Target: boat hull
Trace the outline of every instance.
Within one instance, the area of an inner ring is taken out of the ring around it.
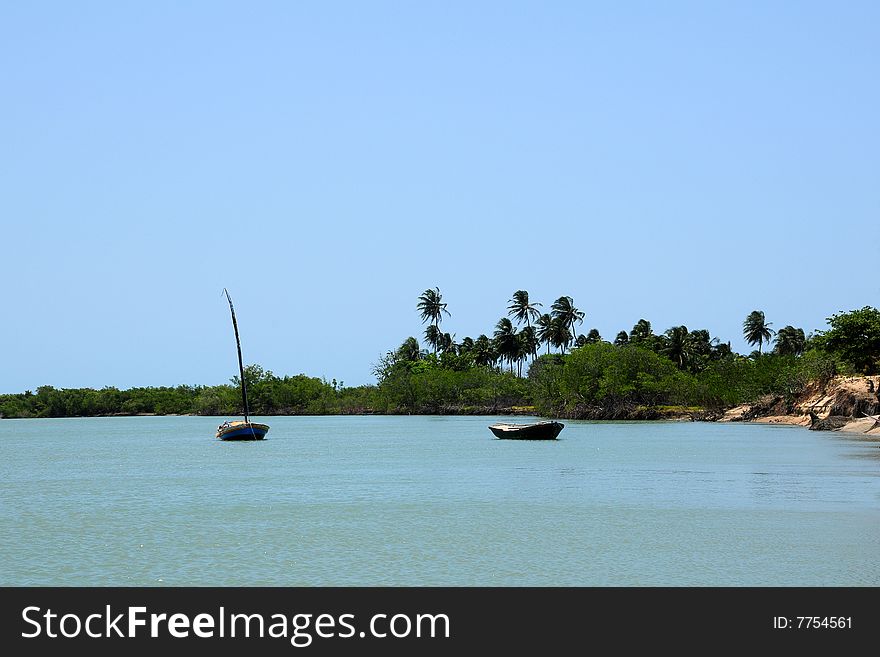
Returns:
[[[264,439],[269,430],[269,426],[265,424],[250,422],[237,421],[225,423],[218,428],[216,438],[227,441],[239,441],[260,440]]]
[[[564,424],[553,421],[525,425],[507,424],[490,425],[489,428],[496,437],[500,439],[541,440],[555,440],[564,427]]]

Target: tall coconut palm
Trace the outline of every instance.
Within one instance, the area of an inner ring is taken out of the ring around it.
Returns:
[[[695,373],[702,371],[713,357],[713,351],[719,343],[719,338],[712,338],[708,330],[704,329],[697,329],[690,332],[687,336],[688,368]]]
[[[694,353],[701,356],[708,356],[713,346],[719,342],[718,338],[712,338],[708,330],[704,329],[699,329],[691,331],[688,335],[688,338],[691,344],[691,348]]]
[[[482,334],[474,341],[473,353],[474,355],[474,362],[479,365],[487,367],[493,366],[497,358],[491,342],[486,335]]]
[[[502,360],[506,360],[510,365],[510,371],[513,372],[513,363],[516,359],[518,355],[520,347],[516,329],[507,317],[500,319],[496,326],[494,333],[494,340],[495,348],[499,356]]]
[[[733,350],[730,342],[726,343],[721,343],[717,338],[712,342],[716,342],[711,346],[710,357],[711,360],[721,360],[733,357]]]
[[[680,369],[684,369],[689,364],[691,356],[691,343],[688,330],[686,326],[679,326],[670,328],[666,331],[663,337],[663,345],[661,349],[661,353],[674,362]]]
[[[575,334],[575,323],[583,323],[585,313],[579,310],[574,306],[572,297],[568,296],[564,296],[557,299],[551,306],[551,313],[554,318],[558,318],[569,332],[570,336],[568,341],[565,346],[570,344]]]
[[[633,327],[629,335],[629,342],[643,343],[649,340],[653,335],[652,327],[649,321],[641,318]]]
[[[806,342],[806,338],[803,329],[796,328],[788,324],[777,332],[774,349],[774,353],[781,355],[792,355],[796,356],[804,353]]]
[[[551,322],[551,341],[554,346],[560,349],[561,353],[565,355],[565,349],[572,341],[572,335],[564,319],[560,317],[554,317]]]
[[[543,305],[540,303],[530,303],[528,291],[523,290],[519,290],[513,293],[513,298],[509,300],[508,315],[514,317],[518,324],[525,322],[527,327],[530,326],[530,321],[538,318],[541,314],[538,308]]]
[[[554,328],[552,319],[550,314],[543,314],[537,319],[536,324],[537,328],[536,335],[540,343],[547,343],[547,353],[550,354],[550,347],[552,343],[553,332]]]
[[[458,353],[458,346],[454,339],[456,335],[448,333],[441,333],[438,343],[438,349],[443,353],[450,353],[454,355]]]
[[[438,350],[441,346],[443,338],[443,334],[435,324],[430,324],[425,331],[425,340],[428,345],[432,347],[435,355],[436,355]]]
[[[758,343],[758,350],[759,356],[762,352],[762,346],[765,341],[769,342],[770,338],[774,331],[769,328],[772,324],[767,322],[763,311],[754,310],[750,313],[743,324],[743,335],[746,341],[753,346]]]
[[[527,326],[521,330],[519,334],[522,346],[524,350],[524,359],[530,356],[534,359],[537,354],[537,350],[540,344],[535,327]]]
[[[595,344],[602,341],[602,339],[598,329],[593,328],[585,335],[580,333],[575,340],[574,345],[579,348],[589,344]]]
[[[432,289],[427,289],[418,299],[417,310],[420,312],[423,323],[430,321],[435,327],[439,334],[439,324],[441,323],[443,312],[448,316],[452,316],[447,309],[447,304],[442,302],[442,296],[438,287]],[[434,353],[436,354],[438,344],[434,343]]]
[[[516,333],[517,343],[517,348],[515,358],[517,369],[517,376],[522,377],[522,368],[523,362],[527,359],[530,354],[527,342],[522,332]]]
[[[395,352],[396,359],[402,361],[418,361],[421,357],[421,355],[418,341],[413,337],[408,337]]]

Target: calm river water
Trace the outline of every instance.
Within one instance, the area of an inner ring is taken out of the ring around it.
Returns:
[[[838,433],[819,433],[791,427],[700,423],[568,423],[557,442],[498,441],[486,428],[500,417],[271,417],[268,440],[256,443],[222,443],[212,437],[221,418],[157,417],[0,421],[0,585],[577,585],[842,585],[880,585],[880,443]]]

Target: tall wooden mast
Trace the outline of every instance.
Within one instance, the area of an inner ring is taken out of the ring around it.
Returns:
[[[239,367],[240,371],[240,380],[242,395],[245,422],[248,422],[249,411],[247,397],[246,387],[238,328],[234,308],[228,291],[224,287],[224,292],[228,301],[231,313],[235,336],[237,349]]]

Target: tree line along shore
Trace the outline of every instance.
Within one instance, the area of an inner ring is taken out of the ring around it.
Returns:
[[[657,334],[645,318],[606,341],[595,328],[581,333],[585,315],[569,296],[558,297],[546,311],[523,290],[516,291],[490,334],[460,338],[442,329],[442,321],[452,316],[438,287],[420,294],[415,308],[425,326],[422,343],[412,336],[380,357],[373,367],[377,384],[354,387],[306,375],[278,376],[258,365],[246,366],[244,373],[251,415],[394,414],[528,414],[571,419],[657,419],[675,417],[721,419],[725,411],[745,404],[772,407],[774,413],[793,412],[805,395],[817,393],[839,376],[866,376],[867,396],[852,407],[852,413],[880,414],[880,397],[869,376],[880,373],[880,311],[870,306],[831,316],[825,329],[808,334],[790,324],[775,330],[762,311],[755,310],[744,319],[742,330],[747,343],[757,348],[748,355],[740,354],[706,330],[675,326]],[[241,415],[242,410],[238,376],[229,384],[210,386],[57,389],[49,385],[21,393],[0,395],[0,418],[115,416],[152,414]]]

